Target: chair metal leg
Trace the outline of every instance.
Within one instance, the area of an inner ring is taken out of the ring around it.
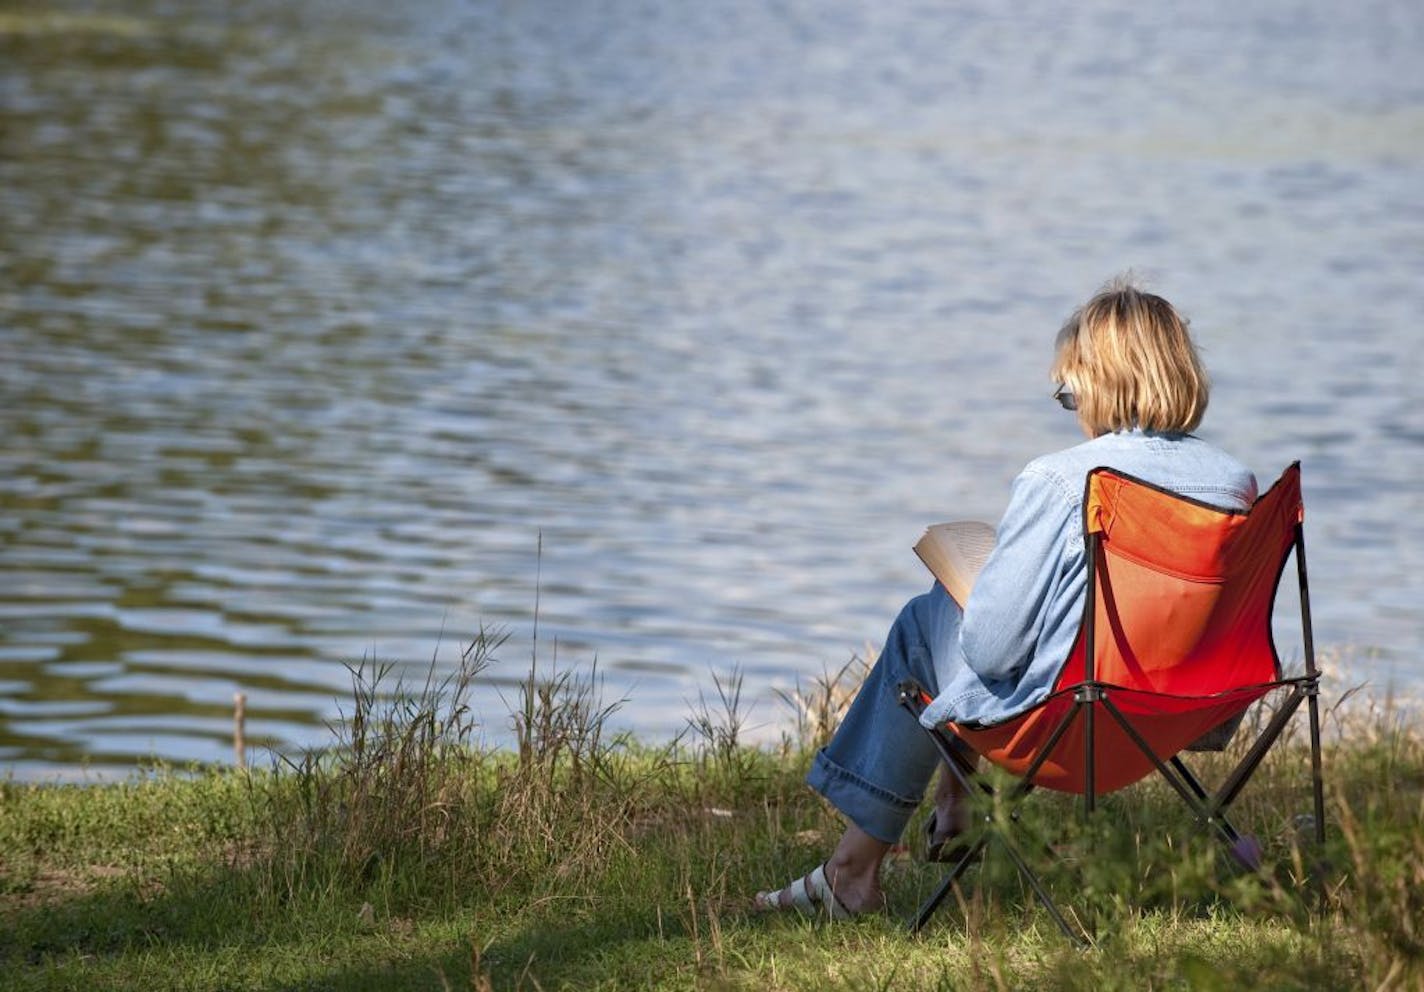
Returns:
[[[1031,869],[1017,847],[1007,835],[1000,835],[998,839],[1013,862],[1020,875],[1030,886],[1041,904],[1064,935],[1072,942],[1081,949],[1089,947],[1090,941],[1072,928],[1049,894],[1036,873]]]
[[[1232,803],[1273,745],[1306,695],[1299,684],[1295,684],[1290,694],[1247,753],[1233,770],[1214,798],[1213,806],[1218,809],[1224,808]]]
[[[1308,698],[1315,822],[1315,839],[1318,846],[1325,843],[1325,816],[1320,741],[1320,725],[1318,701],[1319,687],[1319,674],[1315,658],[1303,523],[1298,520],[1294,532],[1295,554],[1299,582],[1303,643],[1306,664],[1305,693]]]
[[[954,884],[981,853],[989,840],[986,832],[965,852],[929,898],[921,905],[911,926],[911,932],[919,933],[939,906]]]
[[[1077,705],[1083,706],[1085,727],[1084,796],[1084,818],[1091,816],[1096,808],[1096,788],[1095,773],[1096,769],[1095,750],[1095,700],[1091,697]]]
[[[1170,763],[1186,784],[1203,804],[1211,804],[1211,798],[1205,788],[1190,770],[1181,757],[1177,755],[1170,759]],[[1234,845],[1241,840],[1241,836],[1234,826],[1219,809],[1216,813],[1216,819],[1228,842]],[[1208,805],[1203,809],[1210,809]]]
[[[1205,822],[1210,818],[1209,808],[1203,801],[1205,797],[1200,795],[1160,759],[1151,746],[1131,724],[1112,700],[1105,697],[1103,701],[1104,709],[1114,719],[1133,742],[1153,763],[1158,771],[1196,815]]]
[[[1191,790],[1200,800],[1205,801],[1210,797],[1204,787],[1191,772],[1179,755],[1172,757],[1169,762],[1181,776]]]
[[[1035,759],[1023,773],[1019,787],[1011,794],[1011,798],[1018,799],[1033,788],[1032,780],[1056,749],[1063,736],[1080,713],[1081,705],[1075,704],[1063,717],[1051,733],[1048,739]]]
[[[1103,699],[1105,707],[1142,752],[1152,760],[1161,774],[1202,822],[1213,827],[1234,851],[1242,836],[1226,816],[1225,811],[1238,796],[1303,700],[1316,705],[1315,681],[1312,677],[1305,680],[1306,686],[1296,682],[1290,695],[1215,795],[1209,795],[1178,755],[1170,759],[1171,769],[1158,758],[1147,743],[1110,699]],[[1315,833],[1318,843],[1323,844],[1323,787],[1319,764],[1318,715],[1316,724],[1312,729],[1312,769],[1316,816]]]
[[[1063,934],[1078,947],[1087,947],[1088,943],[1084,936],[1074,930],[1006,831],[998,830],[987,824],[985,829],[953,867],[931,895],[920,907],[911,925],[912,932],[920,932],[939,907],[953,886],[976,859],[980,858],[991,839],[997,841],[1004,849],[1017,870]],[[1037,759],[1005,799],[1012,807],[1008,813],[1009,828],[1020,827],[1018,805],[1033,789],[1032,777],[1049,757],[1078,714],[1080,707],[1075,705],[1064,716],[1051,734]],[[963,763],[963,758],[940,730],[926,728],[942,758],[967,792],[977,790],[991,799],[999,793]],[[917,717],[924,710],[923,689],[911,680],[899,685],[899,702]]]
[[[1315,843],[1322,847],[1325,842],[1325,814],[1318,697],[1318,682],[1313,678],[1306,691],[1308,711],[1310,737],[1315,827]]]

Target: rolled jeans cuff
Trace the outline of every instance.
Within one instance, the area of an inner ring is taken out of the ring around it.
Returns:
[[[898,796],[872,783],[831,760],[823,748],[815,757],[806,778],[807,784],[825,798],[853,823],[872,837],[889,844],[897,843],[922,798],[922,794],[912,797]]]

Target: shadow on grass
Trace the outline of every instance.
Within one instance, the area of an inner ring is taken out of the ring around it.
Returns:
[[[1002,863],[988,866],[985,896],[949,901],[922,936],[910,936],[903,921],[939,879],[942,866],[900,863],[890,873],[895,915],[832,925],[786,916],[750,916],[736,906],[684,892],[671,880],[651,888],[668,902],[649,906],[598,890],[571,896],[562,911],[551,900],[474,899],[471,904],[393,916],[355,904],[351,897],[302,892],[293,900],[267,900],[271,863],[173,872],[167,879],[110,879],[92,893],[73,893],[45,904],[0,908],[0,987],[19,989],[75,988],[136,989],[177,986],[189,989],[509,989],[697,987],[852,988],[867,987],[1105,989],[1174,988],[1188,989],[1345,987],[1361,978],[1351,947],[1334,947],[1323,933],[1257,912],[1241,914],[1213,900],[1138,913],[1119,906],[1099,931],[1099,946],[1088,952],[1073,951]],[[1052,882],[1071,891],[1076,872]]]
[[[152,881],[109,880],[96,890],[19,907],[0,904],[0,987],[18,989],[75,988],[148,989],[178,982],[187,989],[314,989],[577,988],[595,985],[654,984],[664,978],[685,979],[709,971],[708,915],[690,925],[688,909],[660,908],[602,918],[585,906],[561,918],[549,914],[547,905],[517,914],[465,906],[392,917],[336,897],[325,903],[254,908],[252,897],[259,875],[218,871],[204,877],[170,878],[161,892]]]

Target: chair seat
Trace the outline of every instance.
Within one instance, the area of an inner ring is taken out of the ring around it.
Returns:
[[[1104,697],[1112,701],[1149,745],[1159,759],[1167,761],[1228,720],[1235,720],[1254,702],[1282,683],[1267,683],[1208,696],[1178,696],[1112,686],[1101,687]],[[1024,714],[1003,723],[983,728],[951,724],[950,729],[990,762],[1021,778],[1048,744],[1056,728],[1074,710],[1075,692],[1071,689],[1058,692]],[[1100,710],[1096,718],[1094,740],[1096,793],[1101,794],[1121,789],[1151,774],[1157,765],[1133,741],[1116,721]],[[1085,721],[1079,716],[1055,743],[1052,753],[1029,779],[1035,786],[1079,795],[1085,791]]]

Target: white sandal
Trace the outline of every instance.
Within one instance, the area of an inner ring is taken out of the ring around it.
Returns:
[[[857,915],[843,905],[835,894],[825,872],[824,862],[807,875],[790,883],[782,890],[756,893],[755,902],[756,908],[764,913],[792,908],[808,915],[817,915],[823,912],[833,920],[841,920]],[[783,892],[790,892],[790,906],[783,906],[780,898]]]

